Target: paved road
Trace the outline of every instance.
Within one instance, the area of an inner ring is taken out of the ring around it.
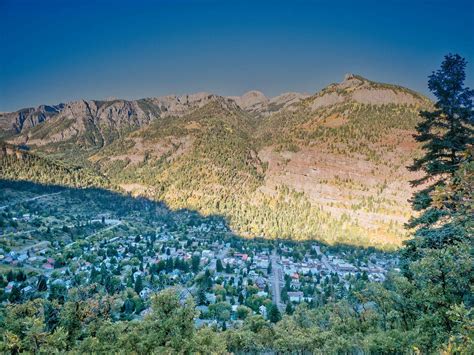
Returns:
[[[283,279],[283,274],[281,266],[277,263],[278,258],[277,254],[275,249],[274,249],[270,258],[272,265],[272,275],[271,279],[272,289],[272,299],[274,304],[276,304],[280,311],[280,312],[284,312],[285,306],[281,301],[281,282]]]
[[[14,232],[14,233],[11,232],[7,233],[1,235],[3,236],[15,236],[25,234],[36,232],[36,229],[30,229],[32,230],[27,230],[18,232]]]
[[[80,240],[88,240],[93,237],[99,234],[117,227],[118,226],[122,224],[122,221],[118,220],[105,220],[105,224],[110,224],[109,226],[94,233]],[[72,242],[66,245],[65,248],[69,247],[77,243],[77,241],[73,242]],[[97,221],[99,220],[95,220],[93,221]]]
[[[34,248],[46,247],[50,245],[50,242],[48,241],[42,241],[32,245],[26,246],[17,250],[17,252],[21,253],[25,253],[29,250],[36,249]]]
[[[316,251],[320,256],[321,254],[321,261],[327,269],[331,272],[335,272],[335,270],[329,262],[329,261],[325,254],[321,252],[320,247],[318,246],[315,247]]]
[[[212,270],[216,270],[216,265],[217,259],[220,259],[222,263],[222,259],[226,256],[228,252],[228,248],[223,247],[225,248],[221,249],[211,261],[209,265],[209,268]]]
[[[39,199],[46,197],[60,194],[62,192],[58,192],[56,193],[46,194],[23,200],[14,202],[3,206],[0,206],[0,210],[3,210],[11,206],[22,203],[27,202],[33,201]]]

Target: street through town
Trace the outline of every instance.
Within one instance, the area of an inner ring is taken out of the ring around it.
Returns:
[[[281,301],[281,283],[283,280],[283,275],[281,267],[277,262],[278,258],[276,253],[276,249],[274,249],[271,256],[272,274],[271,282],[272,286],[272,295],[273,303],[276,304],[280,312],[284,311],[285,306]]]

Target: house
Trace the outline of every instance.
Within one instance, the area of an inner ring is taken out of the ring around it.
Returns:
[[[196,328],[201,328],[205,326],[216,326],[217,324],[217,320],[203,319],[199,319],[199,318],[194,320],[194,324]]]
[[[299,280],[299,274],[295,272],[295,273],[292,274],[291,277],[293,280]]]
[[[300,281],[298,280],[292,280],[291,282],[291,286],[295,289],[300,289],[301,285]]]
[[[302,301],[304,296],[302,291],[292,291],[287,293],[290,301],[293,302],[298,302],[298,303]]]
[[[135,279],[139,276],[143,276],[143,272],[139,271],[137,271],[133,273],[133,278]]]
[[[335,265],[338,271],[343,272],[353,272],[357,271],[357,268],[352,265],[348,263],[342,262],[337,262],[339,263],[335,263]]]
[[[265,279],[264,279],[261,277],[257,277],[255,281],[256,286],[260,289],[264,289],[266,284]]]
[[[19,262],[23,262],[28,259],[28,255],[25,253],[23,254],[18,255],[17,259]]]
[[[269,261],[267,260],[259,260],[256,264],[257,268],[266,270],[267,269],[269,265]]]
[[[200,315],[203,315],[208,313],[209,311],[209,307],[204,305],[202,305],[194,307],[200,312]]]
[[[203,250],[202,253],[202,257],[205,258],[212,259],[214,256],[214,252],[213,252],[210,250]]]
[[[240,259],[244,261],[247,261],[248,260],[248,256],[247,254],[239,253],[235,253],[234,257],[235,255],[235,257]]]
[[[205,296],[206,299],[209,303],[214,304],[216,301],[216,295],[213,293],[206,293]]]
[[[15,284],[15,282],[14,281],[10,281],[5,288],[5,293],[9,293],[11,292],[13,287]]]
[[[21,288],[21,292],[24,294],[27,294],[33,292],[34,290],[35,289],[31,286],[27,286],[22,289]]]
[[[251,270],[248,274],[248,276],[254,278],[258,276],[258,274],[253,270]]]
[[[53,270],[54,268],[54,266],[52,264],[48,263],[44,263],[42,266],[43,269],[48,270]]]
[[[262,304],[259,308],[259,312],[266,320],[267,318],[267,310],[265,306],[263,305]]]

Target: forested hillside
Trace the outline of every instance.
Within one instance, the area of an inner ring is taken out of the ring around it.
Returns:
[[[240,98],[227,98],[206,94],[127,101],[82,101],[64,105],[57,114],[9,136],[8,142],[28,146],[31,152],[76,166],[82,166],[127,191],[164,201],[173,208],[191,208],[205,214],[220,214],[227,217],[236,233],[250,237],[263,236],[270,238],[314,239],[332,243],[340,242],[385,248],[398,248],[406,236],[403,226],[410,214],[408,201],[411,189],[407,181],[418,176],[405,168],[419,152],[412,135],[419,119],[418,111],[431,105],[428,99],[419,94],[398,86],[376,83],[355,75],[348,75],[343,82],[331,85],[313,96],[290,94],[269,100],[260,93],[249,93]],[[15,175],[13,164],[7,163],[2,171],[3,176],[11,178]]]
[[[46,157],[39,156],[17,147],[4,144],[0,146],[0,175],[2,179],[38,182],[48,184],[60,185],[74,187],[97,187],[114,188],[109,179],[93,170],[61,161],[52,160]]]

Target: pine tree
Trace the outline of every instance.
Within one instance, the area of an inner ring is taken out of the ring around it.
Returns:
[[[221,272],[223,271],[223,267],[222,263],[220,259],[217,259],[216,264],[216,270],[217,272]]]
[[[191,261],[191,267],[193,272],[196,273],[199,271],[200,259],[199,255],[193,255]]]
[[[8,297],[8,299],[11,303],[15,303],[20,301],[21,297],[21,292],[18,286],[14,285]]]
[[[141,275],[137,275],[135,282],[134,289],[137,294],[139,294],[143,289],[143,283]]]
[[[270,308],[268,314],[268,318],[272,323],[276,323],[281,320],[281,314],[278,308],[275,304],[271,304],[269,308]]]
[[[40,292],[42,292],[47,291],[48,287],[47,286],[47,279],[44,275],[40,275],[38,278],[37,286],[37,290]]]
[[[435,190],[443,187],[446,183],[455,173],[466,157],[467,150],[474,143],[473,128],[474,116],[472,99],[474,95],[474,91],[464,86],[466,61],[458,55],[448,54],[445,58],[439,70],[433,73],[429,78],[428,87],[437,99],[434,110],[420,112],[422,120],[417,127],[416,141],[423,143],[424,154],[421,158],[415,159],[413,164],[408,168],[412,171],[424,171],[424,176],[411,182],[412,186],[426,185],[423,189],[415,193],[412,202],[414,210],[421,212],[419,216],[411,219],[408,225],[411,228],[417,228],[414,239],[408,244],[407,252],[412,258],[416,257],[416,247],[441,247],[457,238],[456,230],[440,230],[435,227],[450,211],[440,209],[433,205],[432,195]]]

